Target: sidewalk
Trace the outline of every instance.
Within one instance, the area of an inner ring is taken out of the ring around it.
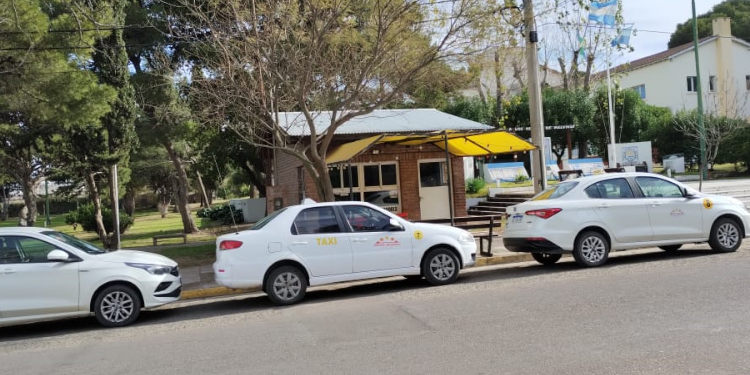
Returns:
[[[183,287],[182,300],[238,294],[259,291],[261,288],[247,289],[231,289],[219,286],[215,281],[212,264],[199,266],[181,268],[180,272],[182,277]],[[478,256],[475,267],[482,267],[501,264],[525,262],[533,260],[531,254],[525,253],[516,253],[508,251],[502,246],[502,241],[496,241],[493,245],[492,251],[493,257]]]

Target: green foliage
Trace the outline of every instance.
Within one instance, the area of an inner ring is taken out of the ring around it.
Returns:
[[[514,182],[517,183],[522,183],[529,180],[529,177],[525,175],[521,174],[519,174],[515,177]]]
[[[85,231],[96,231],[95,209],[93,203],[80,206],[76,211],[69,212],[65,217],[65,223],[71,225],[80,224]],[[102,217],[104,226],[107,233],[113,233],[113,221],[112,211],[108,208],[102,206]],[[125,233],[127,230],[134,222],[133,218],[121,212],[120,217],[120,233]]]
[[[460,117],[475,121],[484,124],[491,125],[492,115],[493,115],[494,101],[486,103],[482,102],[480,98],[471,98],[460,97],[456,98],[441,110],[447,113]]]
[[[707,37],[712,35],[712,19],[718,17],[731,17],[732,35],[750,42],[750,3],[746,0],[727,0],[718,4],[710,11],[697,17],[698,21],[698,34],[699,38]],[[692,19],[690,19],[682,23],[677,25],[675,32],[671,36],[668,45],[669,49],[693,41]]]
[[[475,194],[479,192],[486,184],[485,180],[481,178],[472,178],[466,180],[466,193],[473,194]]]
[[[743,162],[747,168],[748,166],[747,172],[750,173],[750,126],[746,126],[738,130],[730,137],[726,141],[719,151],[716,161],[718,163],[730,163]]]
[[[218,206],[203,208],[197,211],[197,216],[200,218],[207,218],[213,221],[220,221],[224,224],[227,225],[235,223],[243,223],[244,219],[241,209],[236,209],[227,204]],[[234,221],[231,217],[234,216]]]

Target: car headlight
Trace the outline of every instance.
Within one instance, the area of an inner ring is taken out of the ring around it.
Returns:
[[[468,233],[462,233],[458,238],[460,242],[464,242],[471,243],[475,242],[474,238],[472,234],[467,232]]]
[[[168,266],[151,264],[135,263],[124,263],[131,267],[143,269],[151,274],[157,275],[161,275],[170,273],[173,267]]]

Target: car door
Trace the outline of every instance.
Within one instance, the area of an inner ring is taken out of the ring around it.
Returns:
[[[653,235],[651,225],[649,221],[649,213],[646,200],[636,197],[627,179],[623,178],[613,178],[594,183],[585,189],[586,194],[592,199],[593,206],[598,217],[604,222],[614,238],[619,243],[628,243],[643,242],[651,240]]]
[[[321,206],[304,209],[297,215],[292,225],[289,247],[291,251],[299,257],[312,275],[316,277],[348,274],[352,272],[352,253],[348,238],[343,235],[343,227],[332,206]]]
[[[12,318],[74,312],[78,311],[79,301],[79,262],[53,262],[47,261],[47,253],[58,248],[57,247],[39,239],[27,236],[0,236],[0,315],[4,318]]]
[[[391,217],[379,211],[367,206],[354,204],[341,206],[343,214],[352,231],[347,236],[349,237],[353,255],[353,272],[381,271],[398,269],[411,267],[413,262],[411,236],[403,230],[389,230]]]
[[[702,222],[703,208],[701,199],[690,199],[683,196],[682,189],[675,183],[656,177],[635,177],[636,183],[648,203],[649,214],[654,234],[654,240],[668,240],[697,239],[703,237],[702,230]]]

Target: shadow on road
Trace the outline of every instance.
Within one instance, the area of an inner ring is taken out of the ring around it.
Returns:
[[[140,327],[171,322],[178,322],[273,309],[294,308],[273,306],[264,294],[254,293],[247,296],[230,299],[211,299],[177,308],[165,308],[152,311],[143,311],[139,319],[133,327]],[[341,300],[375,296],[395,292],[429,287],[424,280],[410,280],[399,278],[388,278],[345,287],[334,285],[318,287],[309,290],[302,304],[321,303],[332,300]],[[61,336],[82,332],[99,330],[103,332],[110,330],[99,326],[92,317],[29,324],[0,328],[0,342],[4,342]],[[461,275],[456,282],[464,284],[533,277],[540,275],[574,271],[586,271],[570,258],[565,258],[551,267],[528,263],[502,268],[481,268]],[[642,253],[631,255],[624,254],[611,257],[606,265],[597,269],[604,269],[630,264],[649,262],[667,262],[671,260],[722,255],[706,249],[690,249],[671,254],[663,252]],[[131,329],[127,327],[118,329]]]

